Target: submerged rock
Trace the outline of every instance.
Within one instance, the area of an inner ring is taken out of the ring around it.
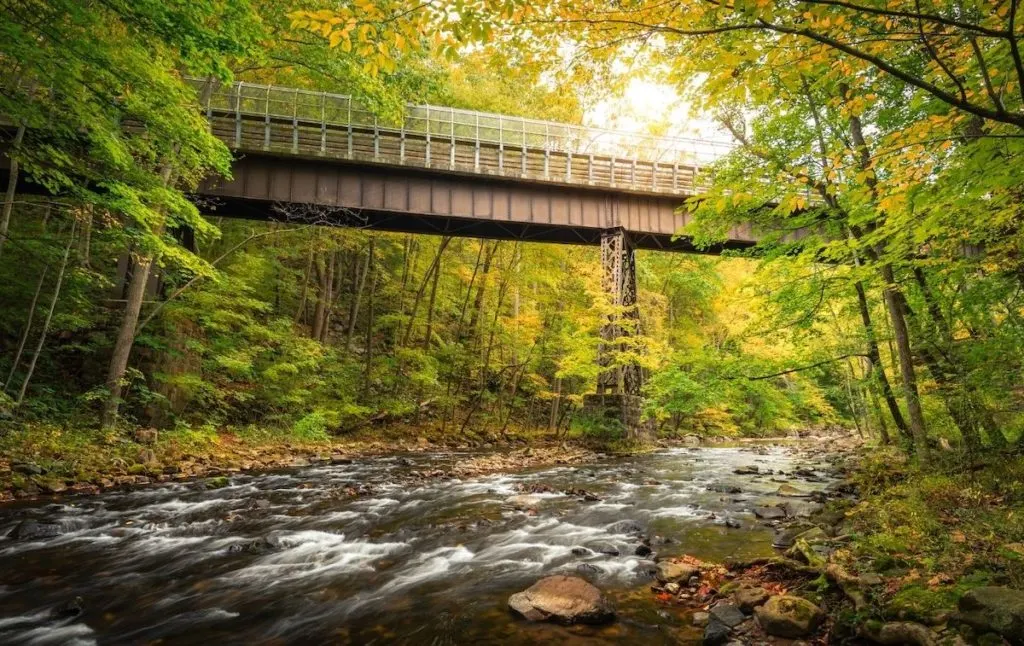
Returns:
[[[719,483],[706,486],[707,491],[729,494],[738,494],[742,493],[742,489],[736,486]]]
[[[805,491],[788,484],[782,484],[777,491],[777,495],[788,497],[807,497],[809,494]]]
[[[256,538],[246,543],[234,544],[228,548],[229,552],[236,553],[264,554],[270,552],[277,551],[283,547],[278,539],[271,535]]]
[[[794,639],[804,637],[812,633],[824,619],[824,613],[818,606],[803,598],[792,596],[774,596],[756,610],[756,616],[763,629],[770,635]]]
[[[614,522],[607,526],[607,532],[615,534],[641,534],[644,532],[644,528],[641,524],[634,520],[627,519]]]
[[[525,511],[537,508],[542,503],[542,499],[538,496],[526,494],[522,494],[509,497],[504,501],[506,505],[510,505],[515,509],[521,511]]]
[[[17,540],[35,540],[59,536],[62,532],[61,526],[55,523],[50,523],[40,522],[34,519],[27,519],[22,521],[9,532],[8,537]]]
[[[601,624],[614,620],[615,613],[599,589],[583,579],[578,577],[556,575],[543,578],[525,591],[511,595],[508,601],[509,608],[529,621],[549,621],[567,624]]]
[[[776,520],[785,518],[787,515],[786,511],[778,507],[755,507],[753,511],[754,514],[757,518],[767,520]]]
[[[968,591],[960,600],[960,619],[978,630],[997,632],[1016,646],[1024,645],[1024,591],[995,586],[987,586]]]

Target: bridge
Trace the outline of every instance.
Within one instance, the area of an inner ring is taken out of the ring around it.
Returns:
[[[407,105],[400,123],[386,123],[349,96],[240,82],[211,89],[193,78],[212,132],[235,153],[231,179],[212,178],[200,185],[195,199],[205,214],[266,220],[307,219],[323,225],[350,226],[388,231],[601,246],[605,289],[619,314],[610,316],[604,329],[598,397],[636,397],[641,385],[640,367],[615,365],[614,350],[638,323],[634,254],[636,249],[698,252],[688,238],[676,235],[691,221],[684,201],[705,189],[701,168],[730,150],[727,143],[680,137],[660,137],[429,105]],[[731,229],[727,241],[708,252],[751,247],[758,239],[748,225]]]

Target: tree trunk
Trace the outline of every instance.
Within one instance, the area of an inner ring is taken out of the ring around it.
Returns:
[[[126,371],[136,332],[136,328],[141,310],[153,260],[152,258],[141,256],[136,260],[127,292],[125,309],[115,342],[108,370],[106,384],[108,395],[102,412],[101,425],[104,430],[112,429],[116,422],[123,388],[122,380]]]
[[[314,252],[311,245],[309,250],[299,302],[294,318],[294,323],[299,324],[305,317],[306,303],[309,283],[313,267]]]
[[[906,422],[899,407],[885,371],[881,358],[876,336],[864,287],[861,281],[856,281],[855,286],[858,298],[858,304],[862,322],[868,342],[868,353],[872,366],[872,373],[884,399],[895,424],[900,433],[912,440]]]
[[[474,336],[477,329],[478,323],[481,318],[486,286],[493,257],[498,248],[499,242],[496,241],[486,249],[483,264],[481,268],[479,282],[468,327],[470,334]]]
[[[350,308],[348,327],[345,346],[346,353],[350,351],[358,317],[360,306],[370,262],[373,253],[374,239],[370,237],[367,253],[360,272],[358,283]]]
[[[929,451],[924,420],[913,362],[913,358],[906,318],[906,308],[902,293],[895,284],[895,278],[891,263],[884,263],[880,269],[885,286],[883,291],[884,299],[893,330],[903,384],[905,398],[907,402],[910,431],[919,460],[923,464],[928,463]]]
[[[39,277],[31,302],[24,329],[19,341],[19,344],[9,373],[1,391],[6,392],[10,386],[14,377],[22,356],[32,325],[37,304],[49,267],[45,266]]]
[[[80,247],[79,251],[81,258],[82,266],[86,268],[91,268],[91,237],[93,218],[93,205],[88,205],[85,209],[85,215],[82,226],[82,233],[80,237]]]
[[[311,338],[319,341],[321,337],[323,329],[326,300],[326,293],[328,289],[327,280],[327,269],[321,265],[320,259],[317,259],[314,263],[315,272],[317,276],[318,290],[316,303],[313,318],[313,323],[311,333]]]
[[[374,260],[374,239],[371,235],[368,256],[368,269],[370,277],[370,288],[368,296],[368,316],[365,331],[365,366],[363,390],[365,398],[369,393],[372,370],[372,355],[373,351],[372,340],[372,332],[374,321],[374,299],[376,280],[376,274]]]
[[[423,343],[424,350],[429,348],[432,336],[436,296],[439,280],[441,274],[440,253],[439,250],[438,264],[434,271],[432,284],[430,294],[428,300],[428,307],[426,327]]]
[[[324,286],[325,290],[322,294],[323,300],[322,322],[320,326],[320,333],[318,340],[322,343],[327,343],[329,337],[331,314],[333,309],[334,283],[334,279],[336,267],[338,260],[336,251],[332,251],[328,257],[325,264],[326,274],[324,280]]]
[[[9,174],[9,179],[2,211],[0,218],[0,254],[2,254],[4,246],[7,241],[10,221],[16,194],[17,183],[19,178],[19,163],[16,155],[25,135],[26,126],[20,125],[17,130],[15,137],[12,142],[9,154],[10,161]]]
[[[426,289],[427,285],[434,273],[439,271],[439,265],[445,249],[452,239],[449,235],[441,239],[436,253],[415,294],[406,329],[401,341],[400,346],[407,346],[410,341],[412,332],[419,306]]]
[[[34,351],[16,401],[16,406],[20,407],[23,401],[43,347],[54,312],[59,299],[65,271],[75,236],[75,222],[73,221],[58,273],[54,290],[49,309],[43,323],[38,342]]]
[[[549,422],[548,427],[549,433],[554,433],[557,428],[558,413],[561,395],[561,378],[555,376],[554,383],[554,395],[552,399],[552,403],[549,418]]]

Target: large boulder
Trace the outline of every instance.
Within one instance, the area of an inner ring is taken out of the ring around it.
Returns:
[[[696,576],[700,574],[700,567],[687,563],[683,563],[668,561],[662,561],[657,564],[656,579],[663,584],[675,582],[686,585],[692,576]]]
[[[1004,587],[990,586],[968,591],[959,601],[960,620],[979,630],[996,632],[1016,646],[1024,645],[1024,591]]]
[[[824,618],[824,614],[822,610],[808,600],[792,596],[773,596],[763,605],[756,609],[755,614],[761,626],[769,635],[794,639],[808,636],[818,627]]]
[[[508,603],[511,610],[531,621],[548,621],[566,624],[599,624],[614,621],[615,613],[599,589],[583,579],[578,577],[556,575],[541,579],[528,589],[510,596]]]

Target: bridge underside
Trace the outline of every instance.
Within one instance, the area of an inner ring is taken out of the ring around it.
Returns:
[[[401,232],[600,246],[604,230],[621,229],[629,234],[634,249],[719,253],[725,249],[742,249],[752,246],[757,239],[747,227],[736,227],[725,244],[709,249],[696,249],[689,238],[674,236],[690,222],[690,215],[681,209],[681,197],[627,193],[582,187],[548,185],[409,168],[340,163],[248,153],[236,161],[230,181],[212,181],[199,188],[197,200],[202,210],[208,215],[356,227]]]

